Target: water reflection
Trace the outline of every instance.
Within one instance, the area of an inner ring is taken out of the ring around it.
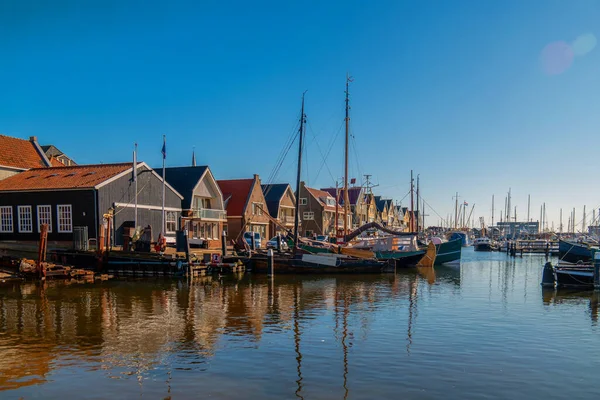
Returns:
[[[549,306],[559,306],[563,305],[568,306],[572,306],[587,305],[587,311],[594,326],[598,324],[598,320],[600,296],[599,292],[594,290],[564,289],[542,288],[542,296],[544,305]]]
[[[397,273],[373,276],[266,277],[253,275],[201,278],[193,281],[123,281],[66,284],[61,282],[0,286],[0,390],[13,390],[14,397],[67,397],[75,385],[103,390],[103,397],[130,397],[149,394],[153,397],[195,398],[199,392],[215,398],[397,398],[399,377],[404,376],[403,385],[416,399],[426,388],[433,399],[448,394],[448,382],[456,386],[454,397],[477,388],[508,387],[501,375],[484,368],[501,365],[503,368],[527,368],[527,371],[536,371],[536,360],[546,353],[537,353],[539,326],[550,338],[553,331],[568,328],[567,324],[557,323],[565,318],[574,318],[571,308],[586,305],[594,325],[598,320],[598,295],[593,293],[542,292],[539,283],[542,261],[496,258],[467,260],[462,266],[399,271]],[[514,361],[508,354],[533,354],[528,365],[526,357]],[[502,351],[496,343],[506,343],[511,352]],[[556,338],[565,336],[565,331],[555,331]],[[440,379],[420,378],[434,375]]]

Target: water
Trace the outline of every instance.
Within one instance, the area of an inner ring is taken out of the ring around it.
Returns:
[[[110,281],[82,284],[49,283],[0,286],[0,398],[110,398],[321,399],[430,399],[449,398],[474,399],[555,398],[584,399],[599,398],[600,387],[595,379],[600,366],[600,338],[597,320],[598,296],[591,292],[578,293],[542,291],[540,284],[543,257],[534,256],[512,259],[501,253],[476,253],[466,248],[461,269],[445,268],[376,276],[276,277],[273,284],[264,276],[223,277],[190,283],[183,281]]]

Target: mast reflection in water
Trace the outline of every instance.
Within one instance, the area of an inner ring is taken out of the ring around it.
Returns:
[[[572,294],[541,290],[539,282],[543,258],[507,259],[505,254],[478,255],[466,250],[461,268],[436,268],[369,276],[268,277],[247,275],[188,281],[110,281],[84,284],[55,282],[0,286],[0,390],[6,391],[2,397],[87,398],[128,397],[173,398],[207,397],[232,399],[263,398],[345,398],[534,397],[574,397],[580,391],[587,396],[599,395],[590,365],[600,358],[600,339],[597,331],[598,295],[592,292]],[[557,356],[561,359],[561,382],[550,378]],[[565,341],[563,337],[578,337],[578,341]]]

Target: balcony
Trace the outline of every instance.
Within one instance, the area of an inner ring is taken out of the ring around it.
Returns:
[[[294,216],[286,215],[282,215],[284,216],[280,216],[279,219],[280,222],[286,224],[293,224],[294,222]]]
[[[225,210],[211,209],[202,208],[200,209],[193,209],[193,218],[204,219],[217,220],[221,220],[225,221],[227,218],[227,214]]]

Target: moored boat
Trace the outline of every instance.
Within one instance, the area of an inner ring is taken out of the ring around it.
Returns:
[[[437,253],[435,261],[436,265],[449,264],[455,264],[460,263],[462,247],[462,238],[458,238],[447,242],[443,242],[435,245]]]
[[[473,243],[474,249],[474,251],[488,251],[486,252],[492,251],[492,246],[491,241],[489,238],[485,237],[480,237],[482,238],[476,238]]]
[[[560,264],[554,266],[551,262],[547,262],[543,267],[542,282],[542,286],[547,287],[554,287],[558,288],[565,287],[582,287],[593,288],[594,284],[594,269],[592,265],[581,264],[577,265],[569,264],[570,265]]]
[[[559,240],[559,260],[566,262],[572,263],[585,262],[589,262],[592,258],[592,254],[594,248],[585,243],[581,243],[569,241]]]

